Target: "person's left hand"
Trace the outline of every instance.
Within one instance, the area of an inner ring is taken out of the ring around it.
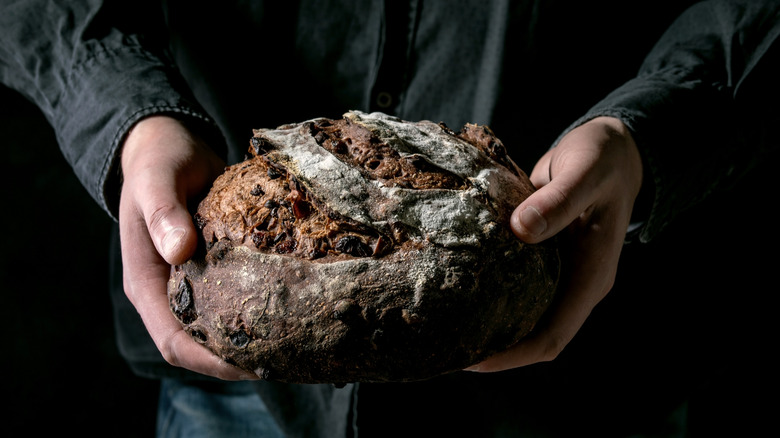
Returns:
[[[592,120],[571,131],[536,164],[530,176],[531,181],[539,189],[516,208],[511,219],[511,227],[518,238],[529,243],[538,243],[564,230],[562,256],[566,257],[564,275],[555,301],[533,332],[514,346],[466,369],[471,371],[488,372],[499,371],[555,359],[579,330],[595,306],[603,299],[613,286],[619,258],[634,204],[642,183],[642,161],[634,141],[627,128],[618,119],[601,117]]]

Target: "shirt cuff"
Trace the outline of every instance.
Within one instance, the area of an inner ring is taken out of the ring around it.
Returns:
[[[52,112],[51,121],[66,159],[71,165],[82,184],[103,209],[116,221],[118,215],[119,191],[121,187],[118,159],[123,141],[132,126],[143,118],[155,114],[168,114],[188,120],[204,132],[217,153],[224,156],[224,140],[216,125],[191,95],[176,69],[156,56],[136,46],[126,46],[113,50],[99,50],[71,70],[61,98]]]

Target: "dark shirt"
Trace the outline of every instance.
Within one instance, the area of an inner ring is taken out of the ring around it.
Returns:
[[[339,0],[267,2],[216,2],[171,0],[166,2],[3,2],[0,17],[0,82],[19,91],[39,106],[56,133],[62,151],[88,192],[115,219],[120,183],[118,156],[123,138],[134,123],[148,115],[162,113],[178,116],[211,140],[210,144],[231,163],[242,159],[253,128],[270,127],[320,116],[338,117],[347,110],[382,111],[409,120],[429,119],[457,129],[466,122],[490,125],[522,168],[530,172],[536,160],[567,131],[600,114],[620,118],[631,130],[642,153],[647,174],[637,219],[642,225],[636,234],[641,241],[650,242],[683,212],[749,173],[777,144],[771,127],[778,119],[778,107],[759,109],[767,94],[777,98],[779,6],[777,1],[700,2],[664,31],[691,2],[551,1],[423,1]],[[121,350],[138,374],[158,376],[188,375],[164,364],[117,280],[114,294]],[[342,431],[357,387],[291,389],[267,383],[261,391],[267,397],[311,400],[322,421]],[[281,412],[292,420],[296,412]]]

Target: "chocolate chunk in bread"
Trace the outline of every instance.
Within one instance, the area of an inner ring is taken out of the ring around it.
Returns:
[[[511,211],[534,190],[526,175],[512,161],[501,142],[487,127],[468,124],[457,134],[443,125],[426,121],[409,122],[379,113],[352,112],[337,120],[321,118],[271,129],[256,130],[249,146],[249,159],[226,168],[199,206],[194,220],[202,232],[202,248],[188,263],[174,267],[169,284],[170,309],[192,337],[229,362],[269,379],[299,383],[343,383],[357,381],[406,381],[423,379],[462,369],[510,346],[528,334],[551,302],[557,286],[560,266],[555,240],[533,246],[519,241],[508,228]]]

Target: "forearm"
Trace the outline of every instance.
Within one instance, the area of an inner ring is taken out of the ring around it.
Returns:
[[[164,54],[163,44],[148,23],[159,15],[157,9],[140,3],[130,3],[127,11],[111,1],[111,8],[98,2],[67,2],[58,8],[47,2],[25,1],[3,6],[0,25],[0,79],[5,84],[19,91],[38,106],[54,129],[63,154],[89,193],[112,217],[116,217],[120,179],[118,168],[118,157],[122,142],[129,129],[139,120],[151,114],[168,113],[195,120],[202,120],[205,127],[211,123],[187,90],[176,69]],[[145,21],[138,17],[142,12],[149,15]],[[138,22],[145,26],[142,33],[137,26]]]
[[[647,57],[638,76],[614,91],[573,124],[572,128],[598,116],[610,116],[620,119],[631,131],[642,154],[646,176],[643,192],[650,212],[641,217],[644,223],[639,238],[644,241],[650,240],[681,212],[706,198],[712,193],[730,185],[749,171],[769,146],[758,138],[762,130],[768,129],[768,120],[777,119],[777,107],[758,112],[751,103],[773,80],[765,71],[771,63],[767,62],[779,35],[778,6],[770,2],[705,2],[691,9],[676,21]]]

